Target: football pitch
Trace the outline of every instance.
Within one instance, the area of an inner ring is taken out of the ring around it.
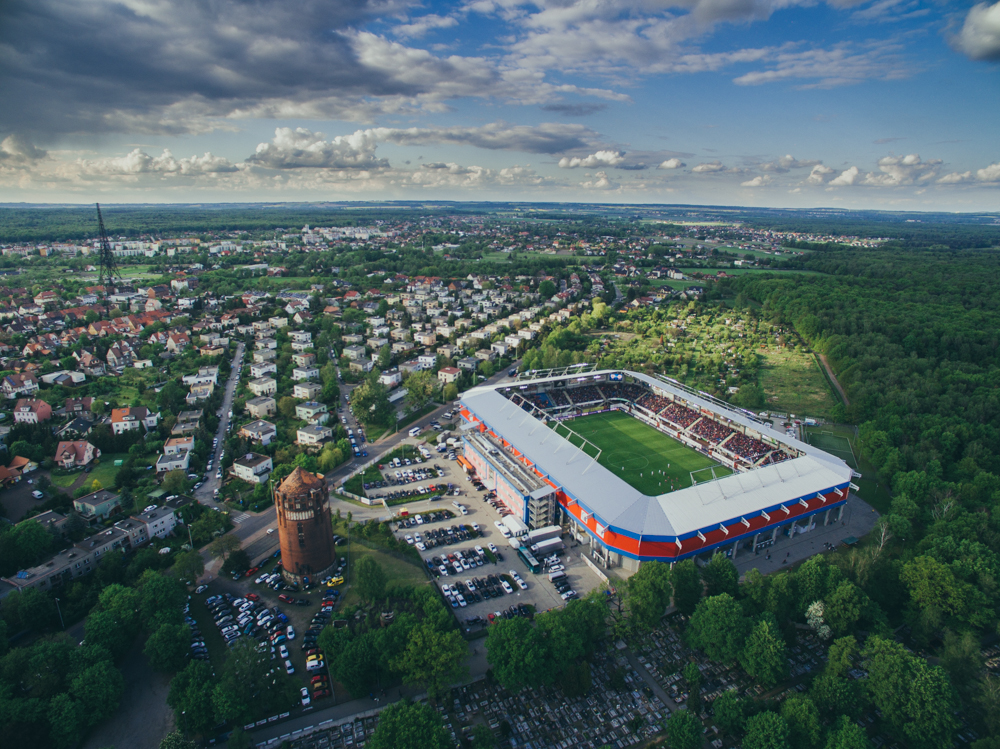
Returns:
[[[616,411],[580,417],[553,427],[562,436],[591,455],[596,453],[591,446],[582,443],[562,427],[566,426],[601,450],[598,462],[627,483],[646,495],[653,496],[692,485],[691,472],[698,471],[696,479],[699,483],[712,479],[712,466],[716,477],[731,474],[731,470],[636,419],[624,413]]]

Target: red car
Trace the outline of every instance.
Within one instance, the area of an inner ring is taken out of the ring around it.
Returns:
[[[309,649],[306,653],[306,657],[308,657],[314,655],[322,655],[320,650],[316,648],[311,648],[313,649]]]
[[[315,700],[330,697],[331,694],[329,689],[320,689],[322,690],[317,690],[312,693],[312,699]]]
[[[279,600],[280,600],[287,603],[294,603],[294,598],[288,595],[284,594],[280,594],[279,596]]]
[[[248,600],[256,602],[260,600],[260,596],[255,593],[251,593],[246,596]]]
[[[496,616],[495,613],[489,613],[487,618],[490,624],[491,622],[491,624],[496,620]]]
[[[312,677],[311,682],[313,688],[325,688],[329,679],[324,675],[319,675]]]
[[[259,567],[252,567],[246,571],[245,576],[248,577],[259,571]]]

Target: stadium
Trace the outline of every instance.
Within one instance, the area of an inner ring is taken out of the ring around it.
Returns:
[[[730,557],[773,544],[780,532],[790,535],[839,521],[856,473],[843,460],[774,430],[755,415],[667,378],[628,371],[591,370],[580,366],[518,374],[516,381],[473,389],[461,395],[462,435],[465,459],[508,510],[532,529],[561,524],[604,566],[633,571],[645,560],[672,562],[720,551]]]

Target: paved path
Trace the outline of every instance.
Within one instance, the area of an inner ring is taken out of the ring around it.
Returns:
[[[820,525],[821,520],[817,520],[817,525],[814,530],[789,538],[779,534],[774,546],[761,550],[756,554],[748,550],[741,550],[734,561],[741,577],[752,568],[757,568],[762,574],[767,575],[788,568],[825,550],[824,542],[838,546],[843,539],[852,536],[860,538],[870,532],[877,522],[880,516],[872,507],[853,494],[849,494],[841,522],[832,523],[828,526]]]
[[[844,389],[836,377],[825,355],[826,354],[819,354],[818,356],[831,381],[842,399],[845,406],[850,406],[850,402]]]
[[[626,648],[623,652],[634,670],[638,672],[663,703],[668,712],[673,712],[677,707],[673,700],[652,676],[642,663],[640,663],[635,655],[631,650]]]
[[[225,436],[227,432],[230,420],[229,415],[231,411],[236,387],[239,381],[241,373],[244,348],[244,344],[240,341],[232,361],[232,372],[226,383],[225,392],[221,408],[221,415],[216,435],[218,442],[209,459],[213,464],[213,470],[200,488],[194,492],[194,496],[200,503],[223,510],[227,509],[224,505],[215,501],[214,494],[215,489],[221,489],[222,480],[215,476],[221,467],[219,458],[225,444]]]

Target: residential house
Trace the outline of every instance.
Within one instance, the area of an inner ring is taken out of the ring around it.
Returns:
[[[190,463],[190,451],[182,451],[171,454],[162,454],[157,458],[156,465],[156,470],[157,474],[162,474],[171,471],[178,470],[187,471]]]
[[[292,355],[292,361],[295,366],[302,367],[306,367],[314,365],[316,362],[316,355],[313,353],[297,353]]]
[[[35,393],[39,390],[39,381],[37,377],[30,373],[23,373],[19,374],[12,374],[5,376],[0,384],[0,390],[6,398],[12,399],[20,395],[31,395]]]
[[[86,440],[59,442],[56,449],[54,459],[57,464],[65,470],[86,466],[101,455],[101,451]]]
[[[293,385],[293,397],[297,399],[314,400],[322,391],[322,387],[319,383],[313,382],[300,382]]]
[[[253,363],[250,367],[250,374],[252,378],[257,379],[261,378],[270,373],[277,373],[277,366],[275,362],[269,361],[270,362]]]
[[[14,419],[15,423],[37,424],[46,421],[52,417],[52,410],[50,405],[44,401],[33,399],[19,399],[16,404],[14,410]]]
[[[277,392],[277,383],[275,379],[270,377],[263,377],[251,381],[248,385],[248,389],[256,396],[273,395]]]
[[[131,517],[142,523],[146,526],[146,532],[147,538],[151,539],[155,537],[163,538],[170,534],[177,524],[176,516],[172,508],[166,507],[158,507]]]
[[[249,453],[235,461],[230,469],[230,474],[243,481],[253,484],[261,484],[266,483],[273,468],[273,463],[271,457],[254,453]]]
[[[356,361],[364,358],[366,354],[366,350],[364,346],[356,345],[352,345],[344,348],[343,355],[352,361]]]
[[[322,403],[311,401],[296,405],[295,410],[296,418],[305,420],[312,424],[325,424],[329,419],[330,414],[327,405]]]
[[[438,380],[445,384],[453,383],[458,379],[461,373],[459,369],[455,367],[444,367],[438,371]]]
[[[186,375],[182,377],[183,384],[190,386],[194,385],[213,384],[217,384],[218,380],[219,366],[200,367],[197,373]]]
[[[92,397],[87,396],[79,398],[66,398],[64,402],[64,411],[66,415],[79,414],[90,415],[93,401]]]
[[[194,436],[182,436],[178,437],[171,437],[165,442],[163,450],[164,454],[170,456],[192,450],[195,444],[195,440]]]
[[[296,442],[301,445],[310,446],[322,444],[325,440],[331,438],[333,433],[329,427],[318,425],[310,425],[305,427],[298,429]]]
[[[398,368],[395,368],[381,372],[377,381],[390,389],[397,387],[402,381],[402,375]]]
[[[245,406],[248,413],[258,419],[274,414],[276,411],[276,400],[268,396],[262,396],[246,401]]]
[[[119,408],[112,409],[111,422],[113,433],[117,435],[130,431],[139,429],[144,426],[147,430],[155,428],[158,423],[159,413],[152,414],[144,405],[135,407]]]
[[[301,382],[302,381],[315,380],[319,378],[319,369],[313,365],[309,367],[294,367],[292,373],[292,380]]]
[[[119,511],[121,506],[119,495],[109,490],[103,489],[73,500],[74,509],[85,519],[89,521],[103,521]]]
[[[205,383],[207,384],[196,385],[192,386],[185,400],[188,405],[193,405],[199,402],[210,398],[215,388],[214,383]]]
[[[240,435],[253,442],[266,446],[276,437],[276,426],[272,423],[262,420],[258,420],[242,426],[239,431]]]
[[[367,373],[371,372],[375,367],[375,363],[372,359],[364,359],[351,361],[349,366],[351,371]]]

